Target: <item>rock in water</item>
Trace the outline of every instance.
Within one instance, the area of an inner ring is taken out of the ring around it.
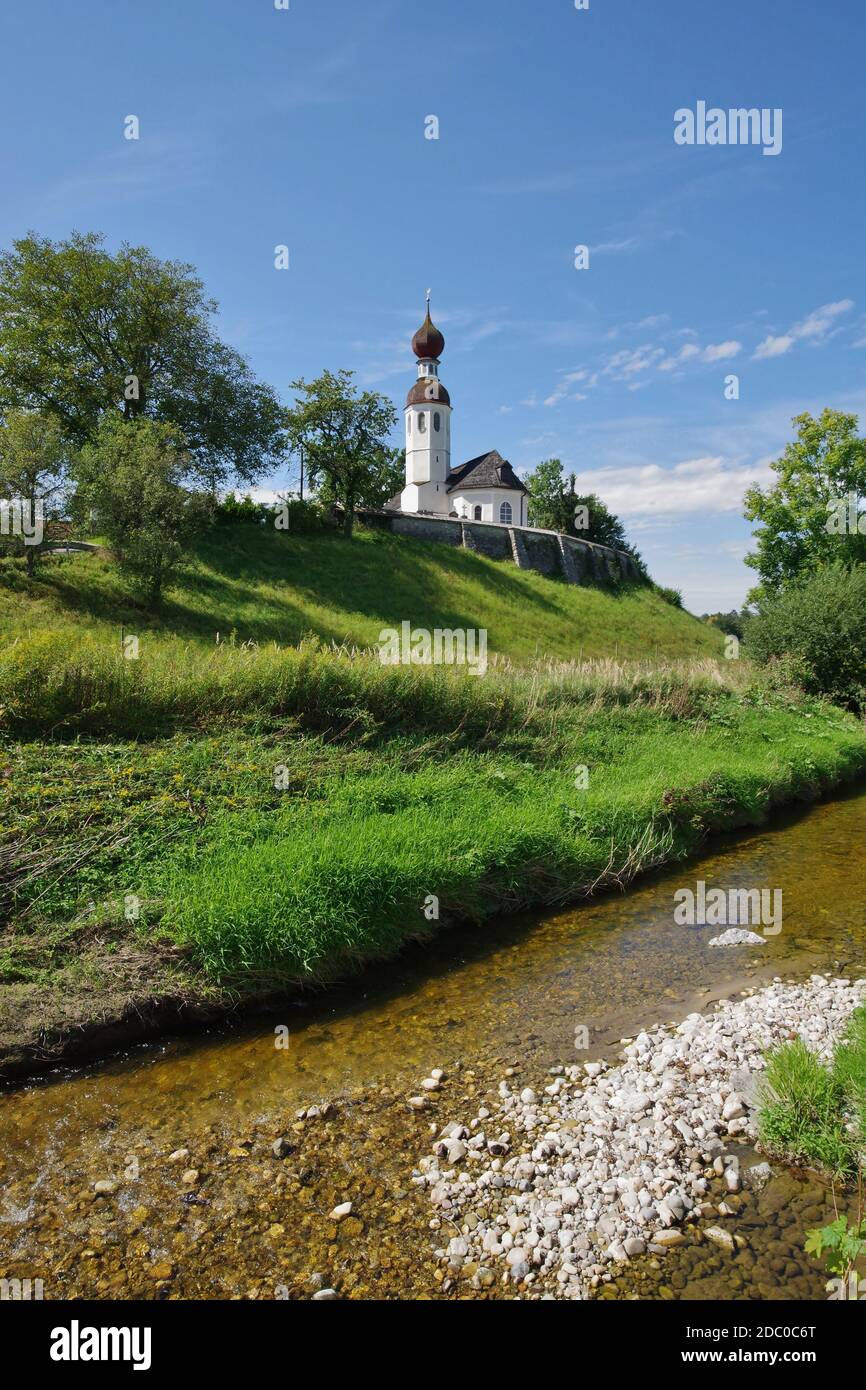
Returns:
[[[762,945],[766,944],[765,938],[753,932],[740,928],[731,928],[709,941],[708,945],[712,947],[742,945],[748,944],[755,945]]]

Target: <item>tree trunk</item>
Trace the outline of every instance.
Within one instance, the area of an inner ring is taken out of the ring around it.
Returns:
[[[149,588],[148,599],[148,609],[152,612],[156,612],[160,609],[162,590],[163,576],[161,566],[160,569],[152,575]]]
[[[354,506],[354,501],[347,501],[345,505],[343,529],[344,537],[348,540],[352,540],[355,507]]]

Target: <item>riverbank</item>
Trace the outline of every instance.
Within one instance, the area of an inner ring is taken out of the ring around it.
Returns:
[[[208,681],[182,663],[130,674],[128,661],[81,655],[28,674],[12,712],[23,732],[3,734],[5,809],[0,844],[8,921],[0,955],[0,1066],[7,1078],[188,1023],[212,1022],[238,1009],[338,980],[448,926],[590,897],[693,854],[712,832],[759,823],[784,803],[813,800],[866,771],[864,726],[831,706],[765,685],[735,663],[648,667],[602,663],[538,670],[492,669],[483,681],[442,669],[381,667],[370,660],[309,651],[220,655]],[[41,710],[77,719],[88,732],[61,740],[34,731]],[[143,742],[109,732],[136,709],[165,726]]]
[[[855,1008],[866,1000],[866,982],[813,976],[804,984],[776,982],[745,999],[722,1002],[710,1016],[693,1013],[676,1026],[660,1026],[627,1042],[618,1059],[555,1067],[543,1092],[502,1077],[497,1104],[449,1119],[413,1173],[413,1182],[429,1192],[432,1228],[450,1237],[435,1252],[445,1272],[444,1290],[460,1279],[478,1290],[501,1282],[523,1296],[584,1299],[611,1282],[618,1266],[646,1258],[657,1270],[660,1257],[683,1245],[710,1242],[735,1262],[749,1245],[738,1224],[742,1189],[760,1191],[773,1175],[770,1163],[754,1161],[741,1168],[740,1151],[755,1140],[756,1083],[768,1048],[796,1036],[825,1061]]]
[[[291,1054],[282,1053],[282,1095],[267,1105],[213,1089],[213,1073],[169,1053],[114,1078],[138,1085],[136,1104],[105,1105],[111,1070],[8,1097],[0,1111],[0,1278],[42,1278],[47,1299],[500,1299],[554,1297],[825,1299],[825,1273],[803,1250],[805,1228],[832,1219],[826,1187],[808,1174],[791,1174],[747,1149],[748,1127],[723,1118],[742,1054],[753,1063],[759,1046],[785,1034],[786,1018],[822,1047],[863,992],[863,984],[813,980],[773,985],[710,1013],[649,1030],[626,1046],[631,1056],[544,1073],[513,1059],[440,1053],[426,1080],[420,1073],[319,1094],[317,1102],[293,1106]],[[648,1251],[621,1263],[608,1222],[632,1218],[626,1194],[635,1177],[647,1184],[657,1214],[639,1229]],[[599,1162],[609,1153],[612,1171],[631,1141],[649,1148],[628,1170],[624,1192],[600,1193],[604,1210],[594,1211]],[[706,1086],[706,1135],[694,1142],[667,1123],[673,1114],[699,1125],[689,1092],[700,1086],[699,1065],[712,1075],[719,1102]],[[650,1097],[651,1113],[615,1103],[628,1086]],[[533,1261],[548,1237],[562,1260],[543,1271]],[[590,1244],[580,1285],[565,1266],[582,1257],[584,1238]],[[676,1148],[656,1154],[659,1120]],[[432,1149],[451,1145],[454,1179]],[[569,1150],[597,1144],[567,1171]],[[531,1249],[526,1272],[510,1253]],[[483,1136],[504,1152],[471,1146]],[[460,1140],[451,1127],[465,1120],[468,1135]],[[430,1197],[446,1185],[448,1206]],[[431,1159],[441,1174],[431,1187]],[[216,1111],[200,1108],[210,1094]]]

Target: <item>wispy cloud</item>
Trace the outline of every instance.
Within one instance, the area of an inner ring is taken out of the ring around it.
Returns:
[[[659,370],[669,372],[689,361],[699,360],[705,363],[713,363],[734,358],[741,352],[743,344],[734,339],[714,344],[710,344],[702,349],[694,342],[688,342],[675,354],[666,357],[658,363]]]
[[[532,175],[511,177],[488,181],[480,186],[479,191],[484,194],[504,196],[542,195],[571,191],[577,184],[577,172],[572,170]]]
[[[46,190],[46,203],[75,207],[78,203],[97,204],[108,201],[151,199],[171,193],[178,189],[200,186],[206,182],[205,163],[201,148],[193,139],[151,131],[144,122],[140,140],[126,140],[119,136],[117,146],[99,156],[88,165],[65,177]]]
[[[573,390],[580,384],[585,383],[589,386],[595,386],[595,380],[591,380],[587,371],[581,369],[568,373],[561,378],[552,392],[544,401],[544,405],[548,407],[554,406],[567,397],[576,400],[586,400],[586,392]]]
[[[797,342],[806,341],[817,343],[824,341],[828,336],[832,336],[836,319],[841,315],[850,311],[854,306],[854,301],[849,298],[839,301],[827,304],[811,312],[807,317],[791,327],[786,333],[778,335],[768,335],[758,346],[753,356],[753,360],[767,360],[786,354]]]
[[[307,106],[316,106],[342,103],[352,99],[353,93],[345,78],[351,74],[364,76],[359,60],[359,43],[352,41],[339,46],[325,56],[309,64],[304,70],[289,76],[271,98],[270,103],[275,109],[292,109]]]

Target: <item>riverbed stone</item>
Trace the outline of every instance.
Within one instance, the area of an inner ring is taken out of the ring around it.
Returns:
[[[460,1232],[466,1247],[442,1252],[450,1277],[460,1264],[499,1270],[506,1284],[520,1283],[521,1297],[582,1298],[623,1278],[615,1269],[645,1253],[660,1257],[694,1239],[694,1250],[712,1246],[743,1259],[749,1254],[744,1237],[712,1223],[718,1217],[760,1223],[791,1198],[771,1179],[757,1200],[768,1204],[767,1213],[751,1211],[755,1200],[739,1196],[742,1180],[738,1158],[727,1146],[753,1140],[754,1083],[767,1049],[798,1030],[825,1057],[854,1007],[866,997],[866,981],[830,981],[821,976],[804,984],[775,982],[718,1003],[714,1009],[644,1031],[623,1043],[619,1059],[563,1069],[543,1091],[528,1084],[516,1093],[503,1078],[485,1107],[482,1130],[478,1112],[452,1113],[431,1159],[422,1159],[413,1177]],[[675,1265],[660,1297],[680,1297],[687,1284],[712,1275],[695,1276],[699,1257],[690,1266]],[[466,1168],[453,1162],[452,1138],[465,1119]],[[787,1251],[773,1277],[793,1277],[798,1267]]]

